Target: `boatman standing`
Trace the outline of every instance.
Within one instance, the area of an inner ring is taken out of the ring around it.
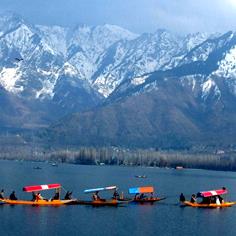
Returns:
[[[195,203],[196,201],[196,195],[194,194],[192,194],[190,201],[191,203]]]
[[[113,199],[118,199],[119,198],[119,194],[117,190],[117,188],[116,188],[113,194]]]
[[[179,198],[180,202],[184,202],[185,201],[185,197],[183,193],[181,193]]]
[[[0,199],[4,199],[4,189],[2,189],[0,193]]]

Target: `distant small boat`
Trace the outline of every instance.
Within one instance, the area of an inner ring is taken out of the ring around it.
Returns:
[[[52,163],[51,166],[56,167],[58,167],[58,164],[56,163]]]
[[[147,176],[145,175],[135,175],[136,178],[147,178]]]
[[[180,170],[184,169],[184,167],[182,166],[176,166],[175,169]]]
[[[33,167],[33,169],[39,170],[43,169],[41,167],[37,166],[38,167]]]

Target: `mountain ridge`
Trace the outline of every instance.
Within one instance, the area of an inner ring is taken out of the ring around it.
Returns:
[[[52,123],[48,130],[43,132],[52,143],[63,143],[79,145],[120,145],[150,147],[156,146],[175,147],[194,145],[206,142],[218,144],[215,135],[221,131],[222,144],[232,144],[235,136],[234,127],[235,119],[236,75],[236,33],[232,31],[221,34],[198,33],[185,35],[178,35],[162,28],[153,33],[135,34],[118,26],[108,25],[90,27],[85,25],[65,28],[58,26],[48,26],[32,25],[20,17],[12,14],[0,17],[0,84],[2,88],[4,98],[9,97],[3,110],[2,126],[29,127],[45,127]],[[18,114],[19,122],[10,118]],[[13,110],[7,113],[9,105]],[[77,137],[83,135],[83,140]]]

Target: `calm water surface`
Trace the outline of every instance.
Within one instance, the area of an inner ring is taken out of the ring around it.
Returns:
[[[4,205],[0,206],[0,235],[71,235],[97,235],[101,236],[108,235],[146,235],[150,236],[155,235],[236,235],[236,207],[221,209],[212,209],[182,208],[177,205],[178,197],[181,192],[185,193],[186,197],[201,190],[206,190],[218,188],[225,186],[229,189],[228,200],[236,200],[236,173],[232,172],[222,172],[199,170],[179,170],[152,168],[103,166],[85,166],[62,164],[57,167],[53,167],[46,163],[16,162],[0,161],[0,171],[1,175],[0,188],[4,188],[7,195],[13,190],[15,190],[18,198],[30,199],[32,194],[22,192],[22,186],[29,185],[52,183],[60,183],[64,186],[66,190],[73,190],[74,197],[82,199],[89,199],[91,196],[82,194],[84,189],[102,186],[115,185],[119,186],[119,191],[123,190],[126,195],[128,187],[133,187],[145,185],[153,185],[159,195],[168,197],[165,201],[157,203],[153,205],[129,205],[121,207],[101,207],[97,208],[89,206],[72,206],[50,207],[14,206]],[[147,175],[147,179],[138,179],[133,177],[136,175]],[[51,197],[54,191],[49,191],[43,193],[45,197]],[[32,168],[38,166],[42,167],[41,171]],[[109,195],[101,193],[104,197]]]

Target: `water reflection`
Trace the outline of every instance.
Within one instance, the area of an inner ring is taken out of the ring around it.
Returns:
[[[119,186],[119,190],[124,192],[125,196],[128,196],[128,188],[143,185],[153,185],[158,195],[167,197],[165,201],[157,203],[153,205],[146,204],[142,205],[133,204],[122,207],[111,208],[107,207],[101,208],[96,208],[88,206],[37,207],[27,206],[0,206],[1,217],[0,226],[0,235],[96,235],[100,236],[109,235],[182,235],[235,235],[236,231],[235,218],[236,220],[236,207],[224,209],[198,209],[186,207],[182,208],[178,206],[179,193],[183,192],[185,196],[190,198],[191,194],[204,190],[219,188],[225,185],[229,190],[229,194],[228,199],[236,200],[236,192],[235,183],[236,173],[230,172],[222,172],[199,170],[180,170],[149,168],[111,167],[107,166],[103,167],[90,166],[60,165],[56,168],[51,167],[45,163],[40,163],[41,171],[33,169],[34,163],[23,163],[2,161],[0,164],[0,170],[2,175],[0,188],[4,188],[7,193],[14,189],[17,193],[18,198],[30,199],[31,195],[26,194],[22,192],[22,186],[29,185],[51,183],[60,183],[69,190],[73,191],[73,195],[82,198],[90,199],[90,195],[84,195],[83,190],[88,188],[113,185]],[[133,178],[140,173],[147,175],[147,178]],[[112,193],[105,193],[103,197],[110,197]],[[51,198],[52,192],[43,195]]]

